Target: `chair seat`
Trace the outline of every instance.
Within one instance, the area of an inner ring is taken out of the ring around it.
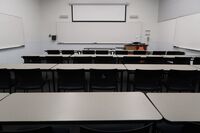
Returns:
[[[171,86],[167,87],[168,89],[168,91],[191,91],[191,92],[195,91],[195,87],[193,86],[184,86],[178,85],[176,86]]]
[[[107,86],[101,85],[103,86],[96,86],[94,85],[93,84],[92,89],[105,90],[111,90],[116,89],[116,86]]]
[[[7,89],[11,87],[13,85],[6,83],[1,83],[0,86],[0,88],[5,89]]]
[[[39,83],[26,83],[20,84],[22,83],[19,84],[18,82],[15,86],[15,88],[20,89],[20,88],[23,89],[40,89],[44,86],[45,82],[44,80],[43,82]]]
[[[62,85],[64,86],[60,85],[58,89],[61,90],[83,90],[84,89],[83,86],[72,86],[74,85],[69,86],[69,85],[66,86]]]
[[[162,87],[160,85],[154,86],[156,85],[150,85],[144,84],[142,85],[143,84],[134,86],[134,89],[139,90],[145,91],[143,90],[152,91],[161,91]]]

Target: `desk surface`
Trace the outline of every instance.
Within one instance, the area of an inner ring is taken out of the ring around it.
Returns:
[[[0,66],[1,70],[2,68],[11,69],[39,69],[46,70],[50,69],[56,65],[57,64],[1,64]]]
[[[117,57],[117,55],[105,54],[100,55],[102,54],[75,54],[70,57]]]
[[[33,55],[21,56],[24,57],[30,57],[34,56],[45,57],[70,57],[72,55],[67,55],[63,54],[65,55],[61,54],[52,55],[46,54],[42,54],[44,55]]]
[[[163,118],[144,94],[137,92],[132,93],[23,93],[16,93],[11,95],[1,102],[0,103],[0,122],[71,122],[75,122],[97,121],[127,121],[150,120],[159,120]]]
[[[200,94],[196,93],[156,93],[148,93],[147,95],[153,103],[163,116],[166,119],[173,122],[200,122]]]
[[[199,70],[200,70],[200,65],[192,65]]]
[[[162,55],[117,55],[118,58],[129,57],[139,57],[143,58],[150,57],[165,57]]]
[[[0,101],[4,98],[8,96],[10,94],[8,93],[0,93]]]
[[[158,57],[169,58],[182,57],[192,57],[190,58],[198,57],[198,55],[118,55],[116,56],[120,58],[125,57],[139,57],[143,58],[150,57]]]
[[[161,65],[157,64],[125,64],[125,67],[129,70],[134,70],[138,69],[147,70],[199,70],[193,66],[189,65],[173,65],[159,64]]]
[[[58,69],[87,69],[85,70],[94,69],[115,69],[122,70],[126,70],[125,66],[122,64],[59,64],[52,68],[53,70]]]

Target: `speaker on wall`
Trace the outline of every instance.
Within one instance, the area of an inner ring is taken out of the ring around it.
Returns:
[[[52,41],[56,41],[57,40],[57,36],[56,35],[52,35],[52,37],[51,35]]]

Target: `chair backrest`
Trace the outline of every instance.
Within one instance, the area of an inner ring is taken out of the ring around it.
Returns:
[[[61,56],[48,56],[44,57],[45,62],[48,63],[52,63],[56,64],[63,63],[64,62],[64,58]]]
[[[64,54],[68,55],[72,55],[76,52],[73,50],[62,50],[61,53]]]
[[[35,129],[23,130],[9,131],[0,131],[0,133],[54,133],[53,129],[50,127],[45,127],[43,128]]]
[[[185,55],[185,52],[177,51],[167,51],[167,55]]]
[[[137,84],[156,86],[159,86],[161,81],[162,81],[164,73],[164,71],[162,70],[138,70],[138,69],[135,71],[134,82],[137,86]]]
[[[140,64],[141,62],[141,57],[137,56],[139,57],[132,57],[124,56],[122,60],[122,63],[125,64]]]
[[[72,59],[74,64],[89,64],[93,63],[93,58],[91,57],[73,57],[70,59]]]
[[[43,81],[42,74],[42,73],[40,69],[16,69],[15,71],[14,69],[15,77],[15,81],[19,83],[41,83]]]
[[[144,60],[144,64],[165,64],[166,63],[164,58],[162,57],[146,57]]]
[[[38,56],[23,56],[22,58],[24,59],[24,63],[41,63],[41,58]]]
[[[116,53],[114,54],[119,55],[128,55],[128,51],[124,50],[118,50],[114,52]]]
[[[189,71],[175,70],[171,70],[168,72],[167,81],[166,85],[170,87],[168,88],[174,88],[174,90],[185,91],[191,91],[191,92],[195,91],[195,86],[197,82],[198,78],[197,75],[198,77],[197,73],[199,72],[195,71]]]
[[[148,124],[147,124],[141,127],[134,127],[134,126],[130,124],[131,125],[112,125],[112,127],[108,127],[109,125],[106,127],[100,127],[102,126],[96,127],[85,127],[87,126],[83,127],[80,127],[80,133],[150,133],[150,132],[152,128],[152,123]]]
[[[100,57],[102,56],[96,56],[94,59],[94,63],[99,64],[116,64],[116,58],[115,58],[111,56],[106,56]]]
[[[133,51],[133,54],[136,55],[146,55],[147,53],[147,51]]]
[[[156,55],[165,55],[166,53],[166,51],[153,51],[153,53],[151,54]]]
[[[55,55],[59,54],[60,54],[60,50],[48,50],[44,51],[47,52],[49,54],[54,54],[52,55],[57,54]]]
[[[200,124],[198,123],[186,123],[183,128],[183,132],[181,133],[200,133]]]
[[[193,61],[194,66],[195,65],[199,65],[200,63],[200,57],[195,57]]]
[[[11,82],[11,74],[9,70],[7,69],[0,69],[0,84],[9,85]]]
[[[190,65],[191,59],[191,57],[175,57],[173,61],[173,64],[186,64]]]
[[[83,69],[79,69],[65,70],[58,69],[57,72],[58,82],[58,86],[61,85],[65,85],[66,87],[69,86],[79,86],[80,88],[84,88],[85,84],[85,71]]]
[[[90,84],[92,89],[94,85],[95,86],[100,89],[104,89],[105,88],[110,87],[114,89],[116,89],[117,85],[118,75],[118,73],[116,69],[110,70],[105,69],[107,70],[105,70],[101,69],[103,70],[97,69],[99,70],[93,69],[91,69],[90,72]]]
[[[104,55],[109,54],[109,51],[107,50],[97,50],[96,52],[97,56],[98,54],[100,55],[104,54],[102,55],[106,54]]]
[[[84,50],[83,49],[82,54],[95,54],[95,50]]]

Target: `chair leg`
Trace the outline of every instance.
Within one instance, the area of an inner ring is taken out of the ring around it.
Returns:
[[[51,92],[50,83],[50,81],[48,81],[49,92]],[[55,92],[55,91],[54,90],[54,92]]]

